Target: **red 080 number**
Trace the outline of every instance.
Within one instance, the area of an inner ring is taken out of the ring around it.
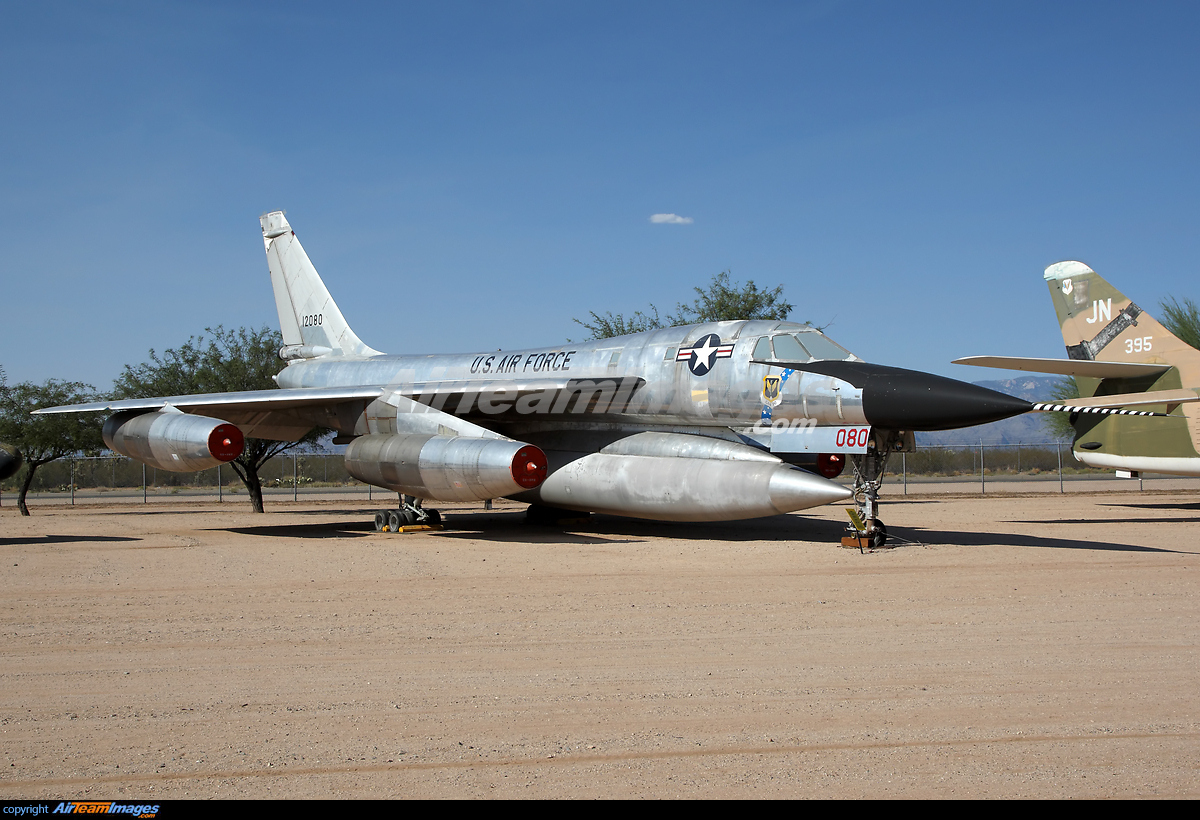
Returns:
[[[839,447],[853,447],[866,446],[869,428],[839,428],[835,436],[835,445]]]

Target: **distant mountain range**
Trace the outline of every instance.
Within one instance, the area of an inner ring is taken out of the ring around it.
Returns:
[[[937,432],[917,432],[916,437],[918,446],[961,444],[1027,444],[1052,444],[1056,441],[1045,426],[1042,413],[1029,413],[1000,421],[968,428]],[[1053,390],[1060,377],[1027,376],[1019,378],[1003,380],[978,381],[973,384],[1032,401],[1049,401],[1053,399]]]

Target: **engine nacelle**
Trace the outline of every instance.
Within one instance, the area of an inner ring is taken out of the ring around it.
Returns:
[[[350,474],[362,481],[426,500],[445,501],[489,500],[536,488],[544,481],[547,473],[547,459],[541,448],[513,440],[437,435],[395,435],[373,434],[359,437],[350,443],[345,453],[346,468]]]
[[[102,433],[106,445],[112,450],[157,468],[177,472],[199,471],[236,459],[244,450],[244,436],[238,427],[221,420],[186,414],[177,411],[139,412],[116,413],[106,421]]]
[[[16,448],[10,445],[0,443],[0,480],[7,478],[14,474],[19,470],[23,463],[23,458],[21,452]]]

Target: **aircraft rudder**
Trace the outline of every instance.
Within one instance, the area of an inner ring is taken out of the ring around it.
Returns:
[[[283,211],[274,211],[259,217],[285,350],[297,354],[290,358],[310,358],[321,355],[371,356],[379,353],[361,341],[349,326],[288,222]]]

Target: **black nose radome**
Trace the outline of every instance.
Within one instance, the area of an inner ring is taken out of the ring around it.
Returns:
[[[930,431],[952,429],[976,425],[1011,417],[1030,411],[1034,405],[1025,400],[972,384],[923,372],[861,362],[824,361],[807,364],[803,369],[840,379],[863,389],[863,413],[872,426],[887,429]]]

